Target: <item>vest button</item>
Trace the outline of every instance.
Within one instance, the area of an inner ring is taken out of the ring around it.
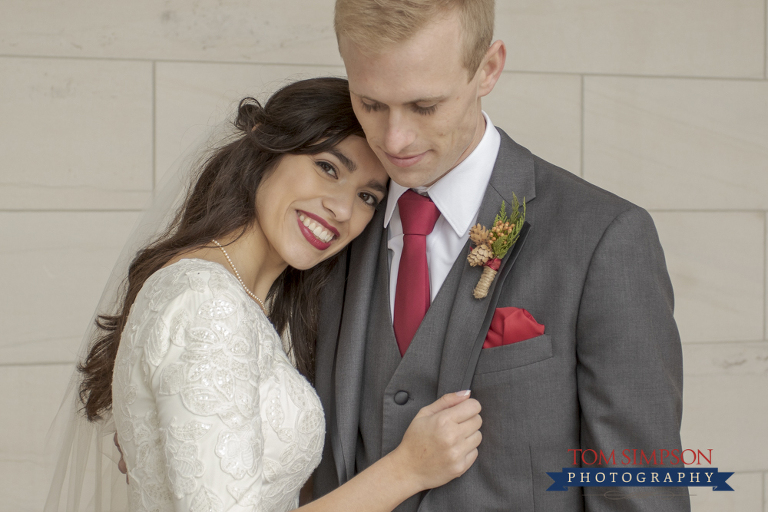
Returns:
[[[409,398],[409,394],[405,391],[398,391],[394,396],[394,402],[398,405],[404,405],[408,402]]]

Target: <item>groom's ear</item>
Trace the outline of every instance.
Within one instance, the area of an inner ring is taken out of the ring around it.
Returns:
[[[479,74],[478,87],[478,96],[483,97],[490,93],[499,79],[504,68],[506,57],[506,48],[502,40],[497,40],[489,47],[477,72]]]

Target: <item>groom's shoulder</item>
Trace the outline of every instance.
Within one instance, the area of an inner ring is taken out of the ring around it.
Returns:
[[[581,233],[599,233],[619,219],[637,226],[644,232],[655,230],[653,220],[646,210],[621,197],[590,182],[575,173],[558,166],[533,153],[510,138],[500,129],[501,145],[497,172],[511,173],[522,172],[532,174],[533,188],[535,192],[535,199],[528,202],[527,207],[530,219],[536,221],[536,225],[549,233],[562,231],[566,232],[576,229]]]
[[[584,179],[576,174],[551,163],[536,155],[532,155],[534,163],[534,167],[537,199],[542,199],[543,202],[551,202],[555,201],[561,204],[586,207],[596,207],[607,210],[625,210],[638,207],[629,201]]]
[[[612,218],[626,211],[637,210],[644,213],[642,208],[621,197],[590,182],[573,172],[558,166],[533,153],[510,138],[500,129],[502,136],[502,145],[506,145],[505,152],[519,155],[509,160],[520,162],[527,161],[532,168],[535,190],[535,201],[530,204],[538,210],[545,210],[565,216],[576,214],[580,212],[587,213],[593,216]],[[518,172],[522,170],[511,167],[499,169],[503,172]]]
[[[536,175],[536,199],[528,209],[535,209],[537,224],[550,234],[561,233],[567,238],[570,231],[577,231],[585,242],[599,243],[610,229],[624,238],[629,237],[650,243],[658,239],[655,223],[650,213],[643,208],[631,202],[539,157],[533,156]]]
[[[619,226],[632,232],[655,236],[655,226],[651,215],[643,208],[631,202],[541,158],[534,157],[536,170],[537,200],[542,202],[537,205],[541,213],[540,219],[549,223],[559,224],[566,229],[577,229],[585,235],[590,232],[596,235],[603,233],[610,226]]]

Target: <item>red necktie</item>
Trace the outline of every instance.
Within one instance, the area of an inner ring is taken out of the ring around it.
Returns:
[[[431,233],[440,214],[439,210],[428,197],[422,196],[409,189],[397,200],[403,228],[403,249],[398,270],[393,321],[395,335],[401,355],[404,355],[430,305],[430,290],[429,275],[426,254],[426,236]]]

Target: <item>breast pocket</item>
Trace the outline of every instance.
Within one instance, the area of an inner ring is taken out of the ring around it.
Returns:
[[[508,370],[532,364],[548,359],[553,356],[552,343],[549,333],[526,340],[504,346],[482,349],[475,371],[475,375],[486,374]]]

